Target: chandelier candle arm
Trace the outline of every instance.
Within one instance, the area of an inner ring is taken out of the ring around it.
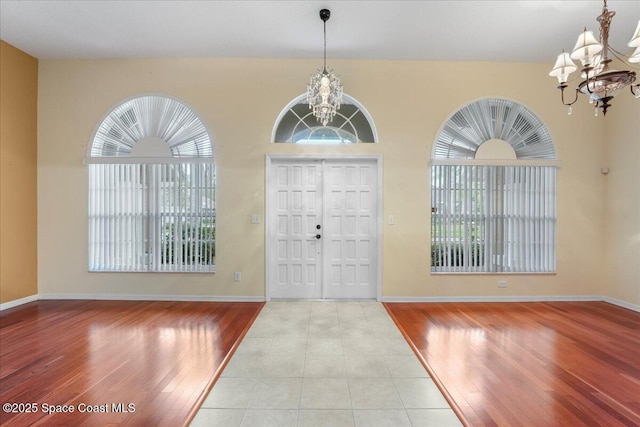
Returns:
[[[323,22],[324,32],[323,69],[318,69],[316,73],[311,75],[307,90],[307,100],[312,113],[323,126],[326,126],[335,116],[342,102],[343,88],[339,77],[334,74],[332,70],[326,68],[326,23],[330,16],[330,11],[327,9],[322,9],[319,14],[320,18]]]
[[[610,101],[620,92],[628,86],[635,97],[640,99],[640,84],[633,84],[636,80],[636,72],[629,70],[609,70],[611,60],[608,56],[610,49],[614,54],[618,52],[609,45],[609,31],[615,11],[609,11],[607,7],[607,0],[603,0],[602,13],[596,18],[599,23],[600,35],[599,41],[594,37],[593,32],[586,29],[580,34],[574,48],[570,54],[563,51],[558,57],[549,75],[558,78],[562,104],[570,106],[577,101],[580,93],[588,95],[590,103],[595,103],[596,113],[599,108],[605,116],[610,105]],[[580,61],[582,65],[581,76],[584,80],[577,86],[575,99],[571,102],[565,102],[564,94],[570,74],[578,69],[571,59]],[[640,63],[640,21],[635,32],[627,46],[637,47],[633,54],[625,62],[632,63]],[[571,107],[568,112],[571,114]]]

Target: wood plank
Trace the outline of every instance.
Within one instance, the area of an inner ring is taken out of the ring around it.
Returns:
[[[386,308],[464,424],[470,426],[576,426],[581,425],[640,426],[640,313],[602,302],[550,302],[546,303],[384,303]]]
[[[0,399],[2,403],[36,403],[37,413],[0,413],[0,422],[4,426],[47,425],[188,425],[242,338],[265,303],[126,301],[39,301],[0,312]],[[43,414],[44,405],[68,405],[74,409],[74,413]],[[107,408],[107,413],[81,412],[82,404]],[[116,406],[121,403],[126,411],[116,412]]]

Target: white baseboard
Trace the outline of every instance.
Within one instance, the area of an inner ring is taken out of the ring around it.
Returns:
[[[211,296],[203,295],[199,296],[183,295],[158,295],[136,294],[39,294],[37,299],[44,300],[107,300],[152,301],[159,301],[214,302],[262,302],[266,299],[261,296],[254,297],[250,296]]]
[[[6,310],[21,305],[31,302],[37,301],[38,299],[38,295],[32,295],[30,296],[15,300],[0,304],[0,311]]]
[[[487,297],[383,297],[381,302],[412,302],[416,303],[427,302],[431,302],[435,303],[440,302],[555,302],[553,301],[562,302],[602,301],[628,309],[638,312],[640,312],[640,306],[610,297],[600,296],[581,296],[515,296],[501,297],[497,296]]]
[[[638,312],[640,312],[640,305],[635,305],[624,301],[609,297],[604,297],[604,301],[609,303]]]
[[[600,296],[581,296],[576,296],[492,296],[481,296],[467,297],[463,296],[447,297],[383,297],[382,302],[443,302],[543,302],[564,301],[568,302],[575,301],[604,301],[604,297]]]
[[[2,311],[39,300],[119,300],[142,301],[170,301],[235,302],[263,302],[267,299],[262,296],[204,296],[170,295],[108,294],[38,294],[0,304],[0,311]],[[640,312],[640,306],[610,297],[598,296],[517,296],[501,297],[497,296],[487,297],[466,297],[458,296],[456,297],[383,297],[380,302],[411,302],[415,303],[428,302],[539,302],[566,301],[602,301],[638,312]]]

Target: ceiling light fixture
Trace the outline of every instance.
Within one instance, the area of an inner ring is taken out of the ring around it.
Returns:
[[[635,63],[640,63],[640,20],[634,34],[628,44],[629,48],[634,46],[635,50],[628,58],[611,47],[608,40],[610,25],[615,12],[607,9],[607,0],[605,0],[601,15],[596,18],[600,25],[600,41],[596,40],[592,31],[585,30],[580,34],[573,50],[570,54],[564,51],[559,55],[549,75],[558,78],[560,85],[562,103],[568,107],[568,114],[572,113],[572,106],[577,100],[580,93],[587,95],[590,103],[595,103],[595,115],[597,116],[599,108],[606,115],[607,110],[610,106],[610,101],[619,93],[628,86],[635,97],[640,99],[640,84],[633,84],[636,79],[636,72],[628,70],[610,70],[609,66],[611,62],[608,55],[611,53],[622,62]],[[581,77],[584,79],[576,89],[575,99],[570,102],[565,102],[564,93],[569,75],[578,68],[571,59],[578,60],[582,63]]]
[[[326,63],[326,23],[330,16],[330,10],[326,9],[322,9],[319,13],[320,18],[324,24],[324,61],[322,69],[318,69],[316,73],[310,76],[310,80],[307,90],[307,99],[309,106],[317,120],[324,126],[333,119],[341,105],[343,90],[339,77],[334,74],[332,70],[327,70]]]

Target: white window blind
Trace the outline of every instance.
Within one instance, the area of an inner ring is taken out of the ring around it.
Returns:
[[[432,165],[432,272],[523,272],[542,273],[555,272],[556,214],[556,168],[551,166],[494,166],[472,165]]]
[[[178,272],[213,272],[215,267],[215,167],[213,163],[192,162],[162,164],[127,163],[123,164],[89,164],[89,271],[155,271]]]

